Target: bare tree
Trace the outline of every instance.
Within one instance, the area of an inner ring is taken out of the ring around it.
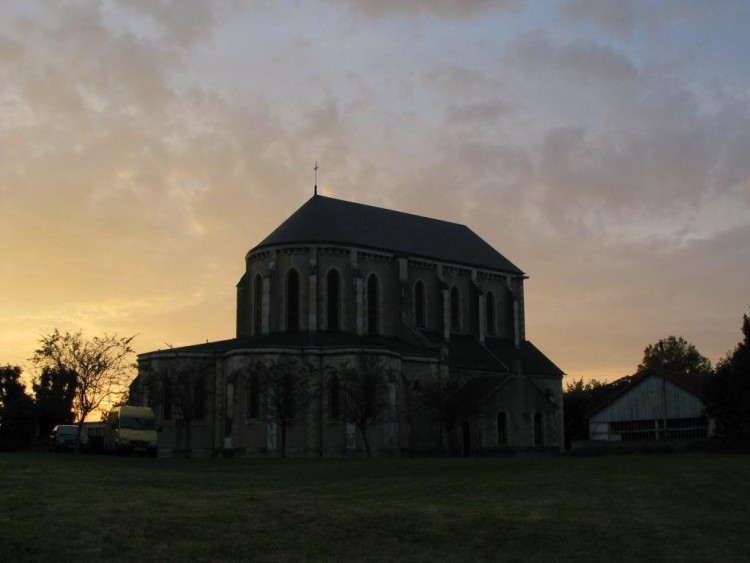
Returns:
[[[134,351],[130,346],[135,336],[121,337],[107,335],[86,339],[81,332],[61,334],[57,328],[51,333],[40,337],[40,346],[34,353],[32,361],[37,367],[64,370],[75,374],[75,393],[73,401],[73,408],[78,424],[76,443],[76,451],[80,450],[80,439],[84,422],[87,416],[101,407],[108,406],[112,400],[120,395],[132,378],[135,367],[132,357]]]
[[[459,392],[464,383],[462,379],[450,374],[441,374],[439,371],[437,377],[433,380],[424,385],[422,392],[419,397],[419,409],[433,422],[438,433],[441,446],[446,453],[450,450],[448,437],[454,428],[461,413],[461,406],[458,400]]]
[[[185,455],[190,458],[192,447],[192,428],[194,421],[203,420],[206,415],[206,384],[214,367],[214,363],[210,359],[177,355],[176,359],[168,363],[166,367],[155,371],[152,377],[152,383],[158,381],[163,390],[168,387],[169,393],[162,393],[163,409],[174,409],[174,413],[184,428]]]
[[[388,385],[394,377],[394,371],[382,361],[373,356],[360,356],[355,365],[345,365],[340,368],[331,370],[339,379],[344,402],[342,412],[344,419],[358,428],[363,438],[367,457],[371,457],[371,450],[368,434],[368,429],[384,421],[389,411]]]
[[[289,423],[306,411],[315,394],[315,390],[311,388],[313,381],[312,376],[314,371],[312,367],[292,358],[278,358],[267,362],[259,362],[254,364],[247,373],[248,381],[253,374],[256,378],[259,389],[260,396],[265,406],[267,419],[276,423],[281,433],[280,454],[283,458],[286,454],[286,437]]]

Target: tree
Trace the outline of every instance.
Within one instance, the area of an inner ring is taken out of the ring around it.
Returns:
[[[46,436],[56,424],[71,424],[74,420],[73,404],[76,387],[76,374],[72,371],[51,366],[44,366],[39,377],[35,379],[32,385],[35,399],[35,407],[40,436]]]
[[[638,373],[659,368],[695,375],[707,375],[712,373],[711,361],[699,353],[695,346],[681,337],[669,336],[668,338],[659,340],[656,344],[649,345],[645,348],[643,360],[638,367]]]
[[[121,337],[107,335],[86,339],[81,332],[61,334],[56,328],[52,333],[41,336],[40,345],[31,360],[40,368],[50,368],[74,373],[76,381],[73,408],[78,425],[76,444],[76,451],[79,451],[80,439],[84,421],[89,414],[105,406],[125,388],[132,377],[134,368],[132,342],[135,336]]]
[[[603,396],[614,390],[618,384],[616,383],[610,384],[594,379],[584,383],[583,378],[567,383],[563,395],[564,412],[565,444],[569,448],[573,440],[587,440],[589,436],[588,417],[593,407],[601,400]]]
[[[439,373],[435,379],[425,384],[419,397],[418,407],[435,425],[439,438],[440,444],[445,452],[449,451],[449,442],[448,437],[454,428],[461,413],[461,409],[458,400],[460,390],[465,383],[453,374],[442,375]]]
[[[346,364],[339,368],[332,370],[339,379],[343,403],[342,415],[345,421],[353,424],[360,430],[364,443],[367,457],[371,458],[371,451],[368,435],[369,428],[384,421],[390,414],[390,406],[388,386],[394,379],[394,371],[382,361],[373,356],[359,356],[355,366]]]
[[[259,362],[253,365],[247,375],[248,383],[252,374],[256,377],[261,400],[265,406],[267,420],[275,422],[281,434],[280,454],[283,458],[286,454],[286,442],[288,426],[297,417],[305,412],[315,394],[315,390],[311,388],[313,371],[312,367],[292,358],[279,358],[266,362]]]
[[[0,367],[0,450],[16,450],[26,447],[34,431],[33,399],[25,393],[25,386],[20,380],[22,369],[18,366],[5,365]]]
[[[165,412],[171,412],[174,408],[174,413],[184,428],[185,457],[190,457],[192,448],[192,427],[194,422],[205,419],[206,413],[206,383],[213,369],[214,364],[212,360],[198,357],[184,356],[177,354],[177,358],[162,369],[156,371],[152,377],[152,383],[159,382],[163,390],[168,387],[168,392],[162,392]]]
[[[744,314],[742,330],[744,338],[737,346],[722,359],[717,366],[715,376],[711,378],[707,391],[707,414],[716,421],[718,433],[740,445],[746,446],[750,445],[750,318]]]

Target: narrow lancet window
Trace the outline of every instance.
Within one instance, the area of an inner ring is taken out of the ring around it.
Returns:
[[[415,322],[416,327],[425,327],[425,289],[422,281],[417,281],[414,290],[414,300]]]
[[[338,377],[335,375],[330,379],[329,388],[329,418],[332,420],[337,420],[340,415],[340,382]]]
[[[287,298],[286,302],[287,308],[287,331],[295,332],[299,330],[299,315],[300,317],[299,305],[300,301],[299,296],[299,276],[296,270],[291,270],[287,277]]]
[[[504,412],[499,412],[497,419],[497,438],[498,445],[507,445],[508,438],[507,435],[507,414]]]
[[[327,327],[329,331],[336,331],[340,330],[340,276],[338,270],[332,269],[327,276]]]
[[[260,416],[260,393],[258,377],[253,373],[249,379],[248,386],[247,409],[248,419],[258,419]]]
[[[494,294],[490,291],[488,291],[485,297],[485,310],[486,333],[489,335],[494,336],[496,332],[495,325],[495,301]]]
[[[367,287],[367,332],[370,334],[378,334],[379,330],[379,283],[377,277],[373,274],[368,278]]]
[[[534,416],[534,442],[536,446],[543,446],[543,434],[542,417],[541,413],[537,412]]]
[[[262,332],[262,315],[263,283],[262,276],[259,274],[255,277],[253,289],[253,327],[255,335],[260,335]]]
[[[450,310],[451,326],[451,330],[456,332],[460,330],[460,297],[458,289],[454,286],[451,290],[450,295]]]

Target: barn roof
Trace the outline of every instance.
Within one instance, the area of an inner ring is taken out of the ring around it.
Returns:
[[[663,369],[658,369],[652,369],[622,378],[628,380],[626,384],[620,386],[613,392],[605,397],[590,411],[589,416],[593,415],[607,407],[619,398],[635,389],[638,385],[650,377],[661,377],[678,387],[702,400],[706,399],[706,388],[712,376],[691,374]]]
[[[250,252],[281,244],[340,244],[453,263],[522,275],[522,271],[465,225],[420,216],[322,196],[316,194],[255,247]]]

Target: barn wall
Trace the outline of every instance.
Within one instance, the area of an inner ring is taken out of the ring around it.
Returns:
[[[681,418],[698,417],[703,415],[704,407],[703,402],[696,396],[659,377],[648,377],[632,389],[592,416],[590,422],[641,420],[663,418]]]
[[[631,389],[591,416],[589,420],[589,435],[592,440],[618,441],[623,440],[675,439],[693,439],[704,438],[711,434],[712,428],[705,417],[705,406],[700,398],[661,377],[651,376],[638,383]]]

